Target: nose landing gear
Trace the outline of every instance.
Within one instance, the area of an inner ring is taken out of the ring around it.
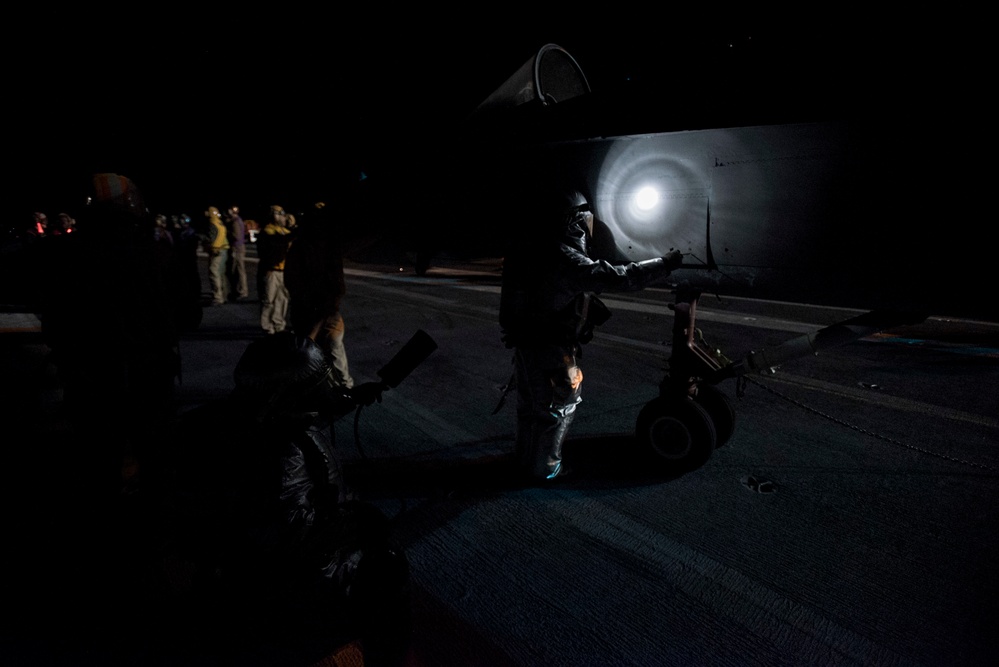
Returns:
[[[728,396],[715,386],[701,380],[722,368],[717,359],[694,339],[694,325],[699,292],[682,290],[677,296],[676,303],[670,306],[675,314],[673,330],[673,353],[670,359],[669,372],[660,384],[660,396],[647,403],[639,413],[636,425],[636,437],[640,447],[649,457],[653,464],[668,472],[679,473],[689,472],[705,464],[718,446],[724,445],[735,431],[735,409]]]
[[[785,361],[809,355],[894,327],[919,323],[926,319],[926,314],[901,310],[878,310],[864,313],[789,340],[773,348],[750,352],[744,359],[722,366],[717,355],[705,349],[694,339],[696,308],[699,291],[681,288],[671,309],[675,312],[673,331],[673,353],[669,361],[669,371],[660,384],[660,396],[646,404],[640,413],[636,427],[638,444],[654,463],[672,471],[683,472],[692,470],[707,462],[715,448],[724,444],[732,435],[735,425],[734,406],[728,397],[717,388],[716,383],[724,379],[738,377],[750,372],[773,373]]]

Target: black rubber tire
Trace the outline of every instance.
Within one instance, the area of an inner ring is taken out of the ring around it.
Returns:
[[[704,465],[710,458],[716,445],[717,437],[714,423],[706,410],[690,398],[669,399],[660,397],[646,404],[640,412],[636,424],[636,438],[641,449],[648,454],[652,462],[666,471],[680,473],[692,471]]]
[[[699,384],[694,400],[706,410],[715,426],[717,440],[716,448],[720,447],[729,441],[735,430],[736,418],[735,406],[730,397],[715,385],[705,384]]]

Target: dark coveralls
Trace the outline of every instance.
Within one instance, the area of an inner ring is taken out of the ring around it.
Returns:
[[[330,357],[333,367],[333,380],[338,384],[348,388],[354,387],[354,380],[350,373],[344,338],[346,327],[340,307],[347,288],[344,273],[343,246],[338,223],[329,213],[329,207],[323,207],[304,220],[295,242],[289,248],[285,264],[285,282],[290,298],[290,320],[294,331],[315,341]]]
[[[202,588],[224,602],[225,620],[251,634],[325,638],[336,644],[358,637],[364,642],[365,665],[397,665],[409,641],[408,565],[403,553],[392,544],[388,519],[373,505],[356,499],[346,486],[334,441],[333,422],[359,405],[371,404],[382,388],[373,382],[348,389],[329,381],[332,370],[329,358],[311,339],[285,331],[256,341],[247,348],[235,370],[236,389],[230,396],[186,412],[177,429],[177,459],[173,473],[179,552],[204,572]]]
[[[619,264],[589,258],[587,245],[593,218],[587,206],[568,210],[561,237],[544,242],[523,245],[519,252],[508,254],[504,262],[500,312],[500,322],[504,343],[513,349],[517,398],[516,450],[519,464],[530,479],[537,481],[552,480],[562,472],[562,446],[581,400],[582,371],[579,364],[583,345],[592,338],[594,328],[605,321],[611,314],[595,295],[605,291],[636,291],[669,274],[681,262],[680,252],[674,251],[662,258]]]

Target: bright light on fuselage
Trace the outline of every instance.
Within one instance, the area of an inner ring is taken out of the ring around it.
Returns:
[[[659,195],[655,188],[647,186],[641,189],[635,196],[635,202],[639,209],[647,211],[653,208],[657,203],[659,199]]]
[[[698,160],[699,137],[671,133],[656,137],[625,137],[612,139],[602,154],[597,181],[599,187],[595,198],[597,218],[610,233],[617,250],[630,259],[638,260],[663,255],[672,247],[702,248],[709,183]]]

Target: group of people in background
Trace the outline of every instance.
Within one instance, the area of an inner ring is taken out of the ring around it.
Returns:
[[[75,226],[76,222],[75,218],[68,213],[62,212],[58,214],[56,223],[52,225],[49,224],[48,217],[44,212],[36,211],[30,224],[25,231],[25,236],[29,239],[38,239],[72,233],[76,230]]]
[[[316,233],[317,229],[332,229],[334,223],[317,224],[329,214],[323,203],[318,203],[302,216],[318,223],[300,228],[295,215],[278,205],[270,206],[267,220],[261,225],[254,220],[244,220],[238,206],[231,205],[224,209],[214,206],[206,207],[203,221],[195,221],[186,213],[149,215],[158,265],[186,302],[199,302],[198,315],[188,314],[182,329],[196,328],[200,322],[200,304],[215,306],[246,301],[251,298],[251,277],[247,267],[247,247],[253,242],[259,263],[254,286],[260,305],[260,326],[263,333],[272,334],[294,329],[308,334],[321,318],[316,312],[338,312],[343,289],[341,250],[330,246],[330,239]],[[76,232],[76,219],[68,213],[60,213],[58,224],[50,224],[44,212],[34,212],[32,221],[17,235],[26,243]],[[300,233],[307,238],[292,252],[301,268],[293,267],[291,282],[297,283],[297,289],[290,290],[286,276],[286,263],[293,241]],[[323,337],[333,341],[329,347],[340,347],[343,325],[341,319],[326,322]],[[335,259],[316,259],[305,249],[317,243]],[[204,292],[198,255],[208,257],[208,289]],[[335,295],[328,304],[317,305],[319,293],[331,291]],[[313,286],[308,279],[318,274],[322,287]],[[299,301],[297,317],[292,315],[293,301]],[[341,375],[349,382],[350,374],[342,370]],[[297,326],[293,327],[293,317],[297,319]]]
[[[247,246],[258,226],[254,220],[244,221],[237,206],[233,205],[221,212],[216,206],[207,207],[204,224],[198,224],[186,213],[168,215],[161,213],[153,215],[151,233],[157,249],[158,262],[164,267],[176,260],[186,269],[195,268],[199,249],[209,257],[208,267],[210,306],[246,301],[251,297],[247,265]],[[68,213],[59,213],[56,223],[50,223],[47,213],[36,211],[26,226],[10,230],[9,236],[20,244],[31,245],[38,241],[77,232],[76,219]],[[263,325],[265,332],[283,331],[287,313],[287,297],[282,298],[281,285],[276,285],[269,291],[264,287],[266,271],[257,280],[258,292],[272,325]],[[278,206],[272,208],[272,219],[269,225],[268,240],[277,235],[285,235],[295,226],[295,217]],[[201,296],[201,280],[199,271],[184,270],[183,275],[196,277],[197,281],[187,280],[185,293]],[[283,250],[279,244],[264,243],[266,256],[274,258],[275,267],[281,269]]]
[[[342,242],[332,208],[320,201],[297,216],[278,205],[270,205],[266,222],[261,225],[254,220],[244,220],[238,206],[207,207],[200,222],[185,214],[151,213],[143,204],[131,206],[128,234],[135,237],[129,242],[150,241],[151,259],[156,272],[156,280],[175,320],[176,333],[196,330],[203,320],[203,307],[248,301],[251,297],[251,272],[247,268],[247,247],[252,241],[258,263],[255,284],[261,331],[266,334],[293,333],[315,341],[331,359],[336,382],[349,389],[354,385],[343,344],[345,325],[340,306],[345,292]],[[46,214],[38,211],[20,235],[25,245],[38,247],[40,257],[54,257],[66,252],[41,252],[47,239],[79,233],[74,216],[61,212],[58,225],[50,225]],[[208,290],[203,284],[204,266],[198,262],[207,256]],[[81,209],[88,219],[100,206]],[[94,220],[89,228],[92,237],[99,222]],[[339,211],[350,204],[341,201]]]
[[[95,184],[76,213],[61,212],[54,223],[44,211],[34,211],[27,221],[10,226],[3,238],[5,273],[21,278],[5,288],[3,298],[6,303],[24,303],[38,312],[62,370],[68,373],[78,355],[63,351],[63,341],[82,340],[83,335],[63,333],[92,320],[75,311],[86,306],[75,298],[97,282],[106,281],[97,289],[122,311],[119,296],[127,295],[128,311],[147,303],[150,308],[166,306],[163,316],[170,318],[169,326],[158,325],[169,337],[169,355],[177,355],[177,336],[200,328],[205,307],[259,299],[261,332],[271,334],[292,331],[292,294],[285,282],[285,263],[298,230],[297,217],[280,206],[270,206],[270,218],[262,228],[253,220],[244,220],[238,206],[206,208],[202,222],[185,213],[171,214],[151,212],[144,201],[131,201],[138,191],[129,179],[115,175],[95,175]],[[319,244],[333,256],[316,258],[306,249],[308,238],[297,249],[297,318],[294,333],[334,341],[323,346],[335,357],[338,378],[349,388],[352,384],[342,344],[343,323],[337,310],[343,293],[342,257],[337,249]],[[119,267],[125,259],[138,261],[132,270],[97,276],[90,266],[110,248],[118,248],[123,256],[105,268]],[[253,241],[259,261],[253,296],[253,276],[247,265],[247,246]],[[338,313],[332,334],[318,323],[332,310],[319,303],[326,299]],[[322,273],[327,262],[334,277],[321,276],[322,288],[311,284],[313,275]],[[321,204],[301,215],[310,218],[323,216]],[[174,367],[163,381],[169,383],[178,370]],[[206,254],[208,285],[204,285]],[[76,276],[68,267],[80,267]],[[80,317],[63,316],[71,311]]]

